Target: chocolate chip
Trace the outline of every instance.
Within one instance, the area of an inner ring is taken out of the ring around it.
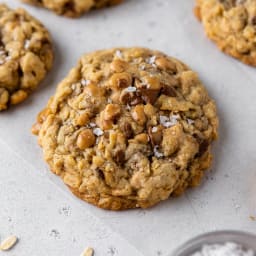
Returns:
[[[174,88],[170,86],[166,85],[163,85],[162,91],[161,92],[165,95],[172,97],[176,97],[177,95],[177,94]]]
[[[115,152],[114,151],[113,158],[113,159],[117,164],[122,165],[124,163],[125,159],[125,154],[123,150],[119,149]]]
[[[198,157],[201,157],[207,150],[209,146],[209,142],[206,140],[202,140],[199,145],[199,150],[197,154]]]

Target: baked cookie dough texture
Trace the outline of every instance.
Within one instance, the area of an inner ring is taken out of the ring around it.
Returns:
[[[86,12],[90,11],[92,9],[96,9],[108,6],[116,5],[124,1],[122,0],[22,0],[23,2],[35,5],[42,6],[53,11],[59,15],[63,15],[69,17],[77,17],[81,15]]]
[[[12,10],[5,5],[0,3],[0,30],[1,34],[0,47],[0,111],[6,109],[11,105],[15,105],[26,99],[29,94],[33,91],[44,77],[49,69],[51,68],[53,60],[53,53],[50,35],[41,23],[22,9]]]
[[[83,200],[105,209],[118,210],[139,207],[146,208],[168,198],[172,195],[180,195],[189,187],[198,186],[206,169],[210,166],[212,158],[210,151],[211,143],[217,136],[218,121],[215,104],[210,98],[195,72],[179,61],[160,52],[142,48],[121,48],[99,51],[85,55],[80,59],[76,67],[72,69],[66,78],[58,85],[56,93],[49,101],[47,106],[38,116],[37,122],[31,130],[38,135],[39,143],[43,149],[44,157],[53,172],[60,176],[73,193]]]
[[[208,37],[215,42],[222,51],[238,59],[247,64],[256,66],[256,0],[197,0],[196,2],[195,15],[201,20]]]

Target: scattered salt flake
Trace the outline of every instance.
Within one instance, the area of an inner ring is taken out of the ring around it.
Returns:
[[[130,86],[125,89],[127,92],[136,92],[137,88],[132,86]]]
[[[3,241],[2,242],[0,245],[0,250],[5,251],[9,250],[14,247],[15,244],[17,243],[18,239],[16,236],[11,236],[7,238]]]
[[[76,84],[72,84],[71,87],[72,90],[75,90],[76,88]]]
[[[25,40],[24,47],[26,49],[28,49],[30,46],[30,40]]]
[[[122,58],[123,56],[121,51],[119,50],[118,49],[115,53],[115,54],[118,58]]]
[[[190,125],[194,124],[194,120],[188,118],[187,121],[188,124]]]
[[[107,100],[107,103],[112,103],[112,101],[109,97]]]
[[[164,156],[164,154],[160,152],[159,151],[159,146],[155,146],[153,149],[154,151],[154,155],[158,158],[160,158]]]
[[[152,130],[153,134],[154,133],[158,131],[158,127],[153,127]]]
[[[93,132],[96,136],[100,136],[104,134],[104,132],[99,128],[95,128],[94,127]]]
[[[82,252],[83,253],[79,256],[93,256],[94,255],[94,251],[93,248],[89,248],[91,247],[87,248]]]
[[[90,125],[88,126],[92,127],[96,127],[96,124],[92,122],[88,124]]]
[[[89,85],[91,82],[91,81],[86,79],[82,79],[81,82],[82,85],[85,86]]]

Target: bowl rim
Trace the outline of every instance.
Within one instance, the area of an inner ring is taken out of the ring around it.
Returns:
[[[212,231],[201,234],[187,241],[181,245],[170,254],[169,256],[178,256],[182,255],[182,252],[184,252],[194,245],[201,244],[199,243],[206,242],[204,241],[208,238],[210,238],[214,235],[219,236],[224,235],[237,237],[242,236],[249,239],[255,239],[256,242],[256,234],[249,232],[245,231],[233,230],[218,230],[216,231]]]

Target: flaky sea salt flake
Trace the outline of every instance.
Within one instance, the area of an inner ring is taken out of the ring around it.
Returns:
[[[148,59],[148,63],[152,65],[155,64],[156,56],[153,56]]]
[[[189,125],[190,125],[194,124],[194,120],[188,118],[187,121]]]
[[[152,130],[153,134],[154,133],[158,131],[158,127],[153,127]]]
[[[104,134],[104,132],[99,128],[95,128],[94,127],[93,132],[96,136],[100,136]]]
[[[158,158],[160,158],[164,156],[164,154],[160,152],[159,151],[159,146],[155,146],[153,149],[154,151],[154,155]]]
[[[121,58],[123,57],[122,52],[119,50],[118,49],[115,53],[116,57]]]
[[[81,82],[82,85],[85,86],[89,85],[91,82],[91,81],[86,79],[82,79]]]
[[[24,44],[24,48],[27,49],[30,47],[30,40],[25,40]]]
[[[132,86],[130,86],[126,88],[126,91],[129,92],[136,92],[137,88]]]

